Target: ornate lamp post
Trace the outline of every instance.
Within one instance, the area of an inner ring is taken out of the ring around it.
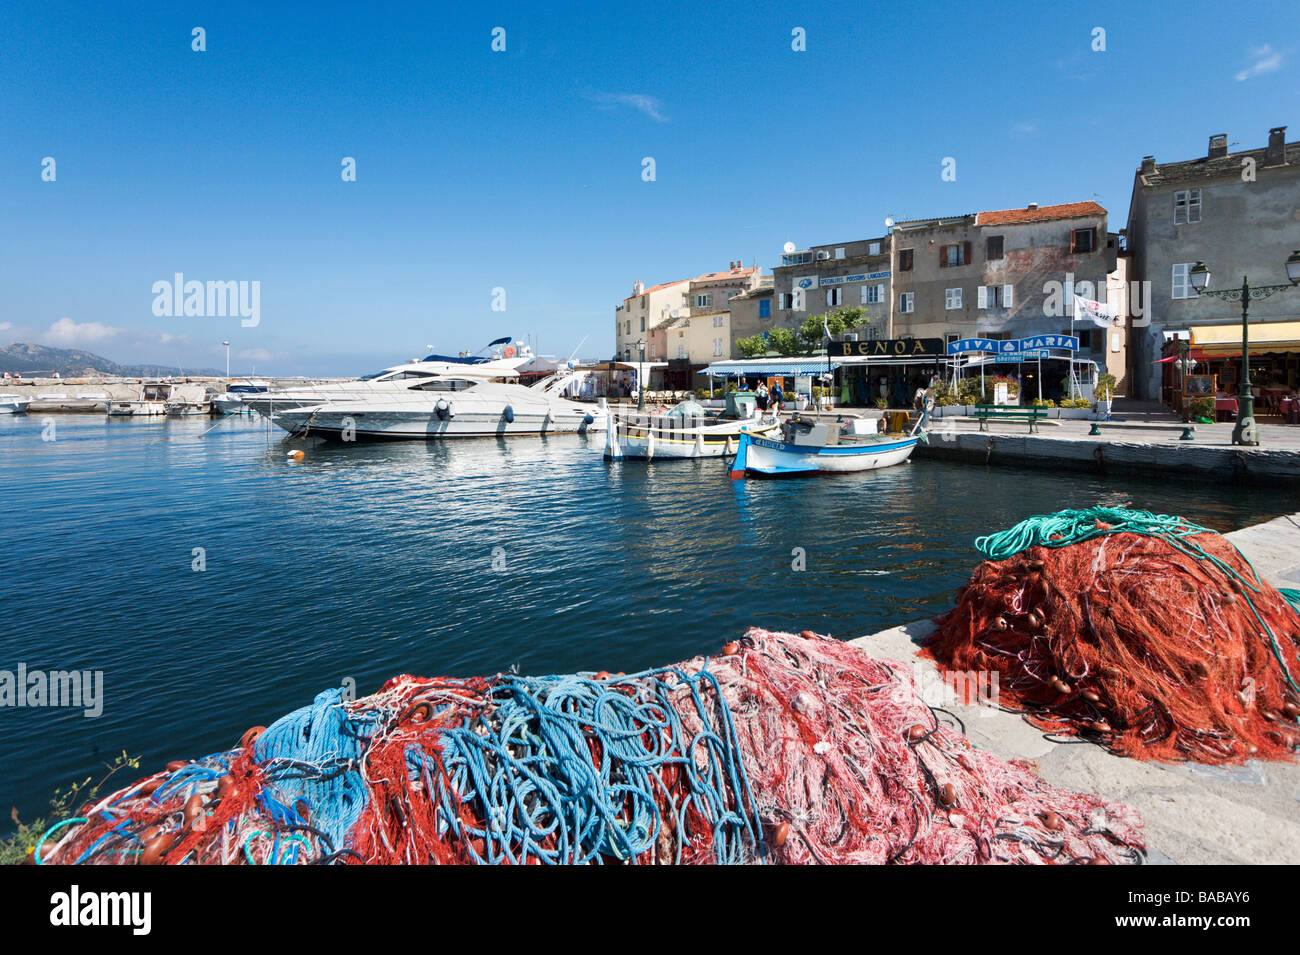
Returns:
[[[1191,285],[1198,295],[1208,295],[1226,301],[1239,301],[1242,309],[1242,348],[1237,420],[1232,435],[1233,444],[1255,446],[1259,444],[1258,428],[1254,417],[1253,398],[1249,373],[1249,326],[1248,307],[1250,301],[1265,299],[1279,291],[1300,284],[1300,250],[1295,250],[1286,261],[1285,268],[1290,285],[1252,286],[1244,275],[1240,289],[1209,289],[1210,269],[1199,260],[1189,272]]]

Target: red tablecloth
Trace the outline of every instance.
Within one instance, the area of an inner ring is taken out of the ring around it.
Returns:
[[[1232,397],[1216,397],[1215,402],[1215,408],[1216,412],[1227,411],[1235,414],[1238,410],[1238,403],[1236,398]]]

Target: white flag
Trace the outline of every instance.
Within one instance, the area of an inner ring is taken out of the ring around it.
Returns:
[[[1100,327],[1107,328],[1111,326],[1114,317],[1109,305],[1085,298],[1076,294],[1074,298],[1076,317],[1081,318],[1087,317]]]

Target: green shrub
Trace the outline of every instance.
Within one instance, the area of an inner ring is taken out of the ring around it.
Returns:
[[[31,855],[40,839],[49,828],[60,821],[74,817],[74,811],[85,803],[96,800],[104,784],[120,769],[139,769],[139,758],[128,756],[124,750],[112,763],[105,765],[107,773],[92,785],[92,776],[79,783],[74,782],[65,790],[56,790],[45,815],[26,823],[21,820],[16,809],[11,809],[11,818],[16,827],[14,833],[6,839],[0,841],[0,865],[15,865],[25,862]]]

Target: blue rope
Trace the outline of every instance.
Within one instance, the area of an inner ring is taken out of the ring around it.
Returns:
[[[432,760],[414,745],[407,750],[408,771],[436,796],[441,825],[466,846],[474,862],[521,864],[529,855],[547,864],[602,862],[604,858],[628,860],[655,848],[663,823],[659,803],[671,804],[658,773],[671,764],[685,774],[691,795],[673,808],[676,862],[681,860],[689,808],[695,808],[710,824],[716,861],[723,863],[741,862],[746,845],[757,846],[762,838],[757,813],[741,759],[734,724],[715,677],[706,670],[693,676],[674,667],[602,682],[579,676],[530,678],[506,677],[493,689],[490,718],[440,733],[441,757],[450,785],[440,779]],[[705,730],[688,738],[669,695],[682,686],[689,688],[691,700]],[[463,822],[456,808],[471,803],[487,824],[480,828]],[[593,765],[589,735],[599,738],[600,764]],[[713,690],[711,706],[701,686]],[[540,843],[553,837],[552,848]]]

